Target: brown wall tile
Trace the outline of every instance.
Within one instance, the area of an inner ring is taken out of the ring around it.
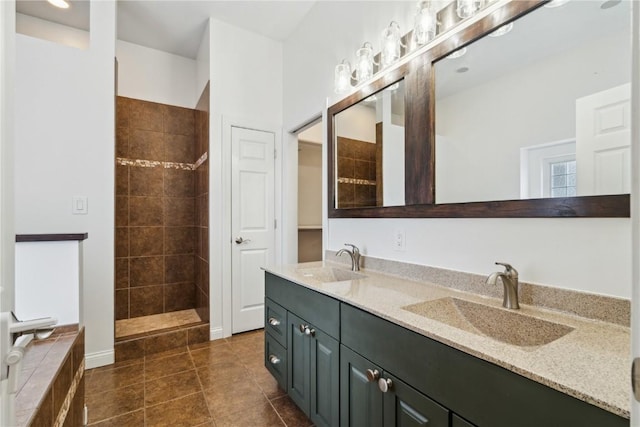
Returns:
[[[125,196],[116,196],[115,205],[116,212],[115,213],[115,225],[118,227],[129,226],[129,197]]]
[[[164,197],[164,226],[176,226],[193,225],[195,222],[195,198],[177,197],[176,198]]]
[[[192,281],[195,269],[194,264],[194,255],[177,255],[175,256],[167,256],[165,259],[165,283],[172,283]]]
[[[131,99],[122,97],[116,97],[116,126],[119,127],[125,127],[125,128],[129,126],[130,112],[130,105]]]
[[[115,249],[115,257],[125,257],[129,256],[129,227],[117,227],[115,235],[116,242]]]
[[[73,361],[72,372],[75,374],[79,368],[82,360],[85,358],[85,330],[83,326],[79,332],[78,336],[77,336],[73,346],[72,353]]]
[[[163,109],[162,105],[150,102],[136,100],[132,100],[130,107],[130,116],[129,125],[130,129],[139,129],[155,131],[163,131]]]
[[[128,158],[129,154],[129,129],[126,127],[118,127],[116,131],[116,157]]]
[[[73,376],[72,369],[72,357],[70,353],[60,367],[57,375],[53,383],[53,412],[56,418],[70,389]]]
[[[131,159],[154,160],[160,161],[164,160],[164,141],[163,132],[158,132],[138,129],[134,129],[130,131],[129,144],[129,156]]]
[[[163,227],[130,227],[130,252],[131,256],[138,256],[159,255],[163,255]]]
[[[130,288],[130,317],[137,317],[161,313],[164,313],[163,294],[163,286],[146,286],[142,287],[136,287]]]
[[[196,289],[194,283],[180,283],[176,284],[169,284],[165,286],[165,292],[164,296],[165,300],[165,312],[184,310],[195,307],[195,302],[196,300],[195,295]]]
[[[162,226],[164,217],[163,212],[163,199],[159,197],[131,196],[129,199],[129,210],[130,226]]]
[[[52,426],[54,422],[53,407],[53,401],[52,390],[50,389],[46,394],[39,409],[37,410],[36,414],[33,419],[31,425],[34,426],[41,426],[45,427]]]
[[[204,325],[191,328],[187,329],[188,337],[188,345],[192,345],[203,342],[209,341],[209,335],[210,337],[209,329],[209,325]]]
[[[179,347],[187,346],[187,330],[180,330],[172,332],[151,337],[144,339],[145,350],[145,354],[149,354],[161,352],[173,349]]]
[[[115,319],[118,320],[125,319],[129,318],[129,288],[125,289],[120,289],[115,291]]]
[[[355,166],[353,158],[342,157],[338,157],[338,177],[351,178],[355,177]]]
[[[129,194],[129,167],[127,166],[117,165],[115,175],[116,187],[115,192],[116,190],[116,195],[121,195],[125,196]]]
[[[164,132],[169,134],[182,135],[194,135],[195,115],[194,110],[172,106],[164,106]]]
[[[192,163],[196,160],[195,155],[195,140],[193,136],[183,135],[165,134],[164,143],[164,156],[163,160],[171,162],[188,163]]]
[[[209,221],[209,193],[205,193],[198,197],[200,203],[199,208],[199,225],[204,227],[208,227]]]
[[[115,275],[116,289],[129,288],[129,258],[117,258],[115,261]]]
[[[164,195],[170,197],[193,197],[195,192],[194,183],[194,171],[189,171],[173,169],[164,169]]]
[[[165,227],[165,239],[164,243],[165,247],[165,254],[190,254],[194,253],[195,235],[195,227]]]
[[[130,258],[130,286],[133,287],[164,284],[164,256],[151,256],[149,257]]]
[[[357,160],[355,160],[355,166],[354,177],[357,179],[369,179],[369,172],[370,166],[369,168],[370,163],[369,161]]]
[[[200,229],[201,235],[201,246],[202,244],[201,250],[202,258],[206,260],[210,259],[209,258],[209,229],[208,227],[204,227]]]
[[[114,346],[115,356],[115,363],[120,362],[128,360],[137,359],[144,355],[144,341],[140,340],[131,340],[133,341],[116,342]]]
[[[129,180],[129,194],[132,196],[163,196],[163,169],[160,165],[156,167],[130,167]]]

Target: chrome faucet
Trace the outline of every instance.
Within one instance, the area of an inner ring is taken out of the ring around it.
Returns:
[[[494,272],[489,275],[486,281],[487,284],[495,285],[497,284],[497,280],[499,277],[502,281],[504,289],[503,307],[510,309],[519,309],[518,294],[518,272],[511,265],[506,263],[497,262],[494,264],[505,266],[505,272]]]
[[[345,242],[345,246],[348,246],[352,248],[352,250],[346,249],[342,249],[337,252],[335,256],[339,256],[345,253],[349,254],[351,258],[351,265],[352,263],[351,270],[354,271],[360,271],[360,252],[358,247],[352,244],[346,243]]]

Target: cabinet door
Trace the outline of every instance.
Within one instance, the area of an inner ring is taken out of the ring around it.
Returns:
[[[292,400],[308,415],[310,414],[310,351],[309,339],[300,329],[300,325],[306,325],[306,323],[301,319],[289,312],[287,316],[287,324],[288,328],[287,333],[287,383],[287,391]]]
[[[452,418],[452,427],[475,427],[474,425],[453,413]]]
[[[390,380],[388,387],[388,391],[384,393],[383,401],[384,409],[384,427],[394,427],[449,427],[449,414],[448,410],[401,381],[385,372],[383,375],[383,380]]]
[[[362,426],[375,427],[383,427],[383,418],[382,393],[378,387],[377,380],[370,381],[367,376],[366,370],[377,371],[379,376],[382,370],[366,359],[345,346],[341,346],[340,351],[340,418],[342,427],[358,427]]]
[[[311,333],[308,335],[310,347],[310,359],[311,410],[310,417],[314,424],[319,427],[339,426],[339,342],[323,332],[309,325]]]

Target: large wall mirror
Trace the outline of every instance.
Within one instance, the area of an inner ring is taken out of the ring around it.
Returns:
[[[623,194],[630,192],[630,143],[631,2],[571,1],[560,7],[541,7],[505,27],[466,46],[463,55],[440,59],[435,64],[436,203],[453,203],[538,198]]]
[[[557,2],[513,0],[461,30],[450,30],[421,53],[391,72],[382,72],[379,79],[329,108],[329,217],[628,217],[630,184],[631,13],[629,1],[605,0]],[[364,132],[354,117],[364,112],[369,119]],[[359,158],[344,155],[366,150],[370,164]]]

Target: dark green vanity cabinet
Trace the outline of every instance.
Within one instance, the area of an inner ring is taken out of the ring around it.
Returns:
[[[274,367],[271,353],[265,348],[265,364],[292,399],[309,417],[316,426],[339,426],[339,321],[340,303],[334,299],[266,273],[265,347],[272,343],[270,348],[279,349],[272,342],[284,340],[285,344],[283,349],[286,353],[286,374],[279,376],[275,374],[276,368],[283,369],[282,358]]]
[[[266,272],[265,363],[279,383],[318,426],[369,427],[397,426],[458,427],[538,427],[542,426],[575,427],[629,427],[628,420],[493,364],[443,344],[352,306]],[[378,384],[379,379],[392,380],[388,387]]]
[[[376,427],[389,427],[393,426],[404,427],[449,427],[449,411],[389,373],[376,366],[371,362],[343,345],[341,349],[341,426],[357,427],[361,426]],[[379,380],[386,384],[384,393],[379,386]]]

